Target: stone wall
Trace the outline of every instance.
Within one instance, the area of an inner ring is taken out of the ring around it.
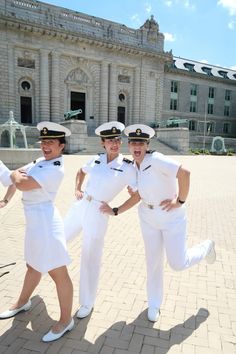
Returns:
[[[156,134],[159,141],[164,143],[174,149],[184,154],[188,153],[189,151],[189,130],[186,128],[159,128],[157,129],[156,130]]]

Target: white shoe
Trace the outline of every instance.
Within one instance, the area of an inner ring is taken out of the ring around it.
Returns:
[[[207,252],[205,258],[207,263],[209,264],[213,264],[216,260],[216,259],[215,242],[211,240],[206,240],[205,242],[207,245]]]
[[[74,325],[74,320],[72,317],[72,319],[68,325],[66,326],[62,332],[56,333],[52,332],[52,330],[51,330],[46,334],[42,337],[42,341],[45,342],[49,342],[57,340],[63,336],[67,331],[71,331],[73,329]]]
[[[78,317],[76,318],[84,318],[88,316],[91,312],[93,308],[92,306],[88,306],[82,305],[78,311],[76,316]]]
[[[149,307],[148,310],[148,320],[152,322],[156,322],[158,319],[160,315],[160,309],[156,307]]]
[[[26,304],[19,308],[17,308],[13,310],[8,310],[4,312],[0,313],[0,319],[5,319],[10,318],[14,316],[18,313],[24,311],[28,311],[30,309],[31,305],[31,300],[29,300]]]

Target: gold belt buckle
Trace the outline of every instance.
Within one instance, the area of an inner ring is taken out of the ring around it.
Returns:
[[[86,198],[87,201],[91,202],[93,198],[91,197],[93,196],[87,195]]]
[[[150,210],[154,209],[154,205],[148,204],[147,204],[149,209],[152,209]]]

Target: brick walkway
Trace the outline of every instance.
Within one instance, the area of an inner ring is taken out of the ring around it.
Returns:
[[[82,320],[75,319],[75,329],[53,344],[45,344],[39,340],[58,317],[58,304],[54,285],[48,276],[44,276],[32,299],[33,306],[31,310],[12,319],[0,321],[0,353],[13,354],[45,353],[50,354],[78,354],[89,353],[112,354],[159,354],[172,353],[203,354],[236,353],[236,281],[235,277],[236,261],[236,219],[235,215],[236,197],[236,157],[196,156],[178,156],[178,160],[182,161],[191,171],[191,191],[187,202],[188,216],[188,242],[190,246],[206,238],[212,238],[216,241],[217,261],[214,265],[208,265],[204,262],[184,272],[173,272],[166,263],[165,270],[165,296],[160,319],[157,323],[153,324],[146,319],[145,265],[144,250],[139,227],[136,207],[116,218],[111,217],[105,244],[102,271],[97,299],[94,310],[90,317]],[[17,264],[0,269],[0,273],[10,271],[0,278],[0,311],[7,309],[15,300],[21,287],[25,270],[23,253],[24,218],[20,199],[22,194],[18,191],[13,201],[5,208],[0,210],[0,265],[15,262]],[[89,156],[66,156],[66,175],[57,199],[57,205],[63,216],[73,200],[74,180],[77,169]],[[74,285],[74,296],[73,315],[78,308],[79,266],[81,245],[80,236],[68,245],[73,261],[69,268]],[[116,205],[127,196],[124,190],[112,205]],[[0,185],[1,196],[5,192]]]

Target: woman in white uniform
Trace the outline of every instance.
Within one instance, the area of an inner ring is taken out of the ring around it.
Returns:
[[[3,186],[8,187],[7,191],[2,200],[0,200],[0,208],[2,208],[6,206],[13,196],[16,190],[16,188],[12,181],[10,177],[11,172],[0,159],[0,182],[1,182]]]
[[[115,121],[102,124],[94,132],[101,137],[101,143],[106,153],[95,156],[82,167],[78,172],[76,178],[76,185],[75,192],[77,199],[66,216],[64,221],[66,238],[69,240],[73,238],[83,229],[83,237],[80,276],[80,291],[79,298],[81,307],[77,313],[77,318],[83,318],[89,315],[94,305],[97,290],[100,271],[104,239],[108,224],[108,215],[102,213],[100,209],[103,205],[103,202],[110,202],[125,186],[130,186],[133,191],[137,191],[136,182],[136,173],[131,161],[126,159],[120,154],[121,138],[121,134],[124,128],[124,124]],[[137,192],[123,204],[118,208],[112,208],[112,214],[117,215],[131,207],[140,200]],[[84,193],[82,189],[83,184],[86,174],[90,175]]]
[[[26,222],[25,245],[25,260],[27,265],[27,269],[22,290],[16,303],[7,311],[0,314],[0,318],[8,318],[14,316],[19,312],[29,310],[31,306],[31,302],[30,298],[41,278],[42,274],[49,273],[56,285],[60,309],[60,319],[42,339],[43,341],[48,342],[58,339],[66,332],[71,330],[75,324],[71,317],[73,290],[72,283],[68,274],[66,266],[70,263],[70,259],[67,250],[64,234],[63,222],[54,204],[55,197],[64,175],[63,159],[61,155],[65,145],[65,136],[70,136],[70,131],[66,128],[58,124],[50,122],[41,122],[36,126],[40,132],[41,148],[44,156],[18,170],[11,173],[11,180],[15,184],[17,189],[21,190]]]
[[[129,149],[134,159],[134,164],[137,174],[138,191],[142,201],[139,205],[139,216],[145,247],[147,271],[148,320],[155,321],[158,319],[163,298],[163,267],[164,249],[165,249],[168,262],[174,270],[181,270],[186,269],[198,263],[205,258],[208,263],[214,263],[216,256],[213,241],[207,240],[190,249],[186,248],[186,214],[184,204],[188,196],[190,181],[190,173],[186,168],[182,167],[180,163],[166,157],[160,153],[148,151],[149,139],[153,137],[156,132],[148,126],[140,124],[135,124],[125,128],[124,132],[128,137],[129,145]]]

